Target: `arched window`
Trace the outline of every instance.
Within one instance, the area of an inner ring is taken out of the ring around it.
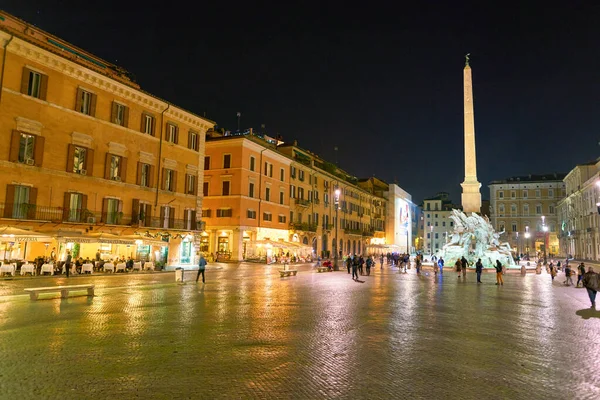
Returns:
[[[529,214],[529,204],[524,204],[523,207],[523,214],[524,216],[528,216]]]

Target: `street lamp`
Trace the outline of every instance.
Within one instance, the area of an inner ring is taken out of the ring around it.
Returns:
[[[430,254],[432,258],[433,256],[433,225],[430,225]]]
[[[517,230],[516,235],[516,243],[517,251],[517,255],[520,259],[519,243],[519,233]]]
[[[335,239],[333,248],[334,250],[334,271],[339,271],[338,258],[338,215],[339,205],[340,189],[338,188],[339,189],[335,189],[334,194],[335,194],[334,198],[335,212],[336,210],[335,219]]]
[[[526,246],[526,250],[527,256],[529,253],[529,239],[530,235],[529,230],[529,226],[524,227],[526,228],[525,237],[527,241]]]
[[[546,224],[545,223],[545,216],[542,216],[542,227],[544,238],[544,253],[543,257],[544,263],[545,265],[547,261],[547,236],[548,228]]]

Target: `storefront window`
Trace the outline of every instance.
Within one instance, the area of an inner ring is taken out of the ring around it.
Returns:
[[[221,253],[221,252],[226,253],[229,251],[229,241],[228,237],[219,237],[218,240],[218,252]]]
[[[150,245],[139,245],[138,244],[137,249],[136,259],[143,261],[148,261],[150,258]]]
[[[192,242],[191,242],[186,239],[181,243],[181,263],[184,264],[190,264],[191,262]]]

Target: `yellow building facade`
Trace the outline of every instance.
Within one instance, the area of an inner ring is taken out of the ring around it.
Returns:
[[[6,145],[0,148],[0,224],[36,230],[53,237],[52,247],[63,249],[78,244],[80,256],[93,258],[99,248],[104,258],[130,256],[161,261],[168,265],[193,264],[199,240],[202,193],[205,133],[215,124],[145,92],[121,69],[3,12],[0,19],[1,70],[0,91],[0,136]],[[44,245],[32,243],[26,255],[16,242],[11,257],[32,259],[50,251]],[[95,235],[102,234],[120,236],[102,243],[95,241]]]

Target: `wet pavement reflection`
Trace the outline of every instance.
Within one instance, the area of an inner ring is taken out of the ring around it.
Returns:
[[[561,278],[552,283],[547,274],[508,274],[502,287],[495,286],[494,274],[484,274],[481,286],[470,273],[464,281],[451,272],[439,277],[375,268],[370,277],[360,277],[364,283],[353,282],[347,272],[317,273],[308,265],[301,266],[297,277],[280,278],[277,267],[243,263],[214,265],[207,270],[207,284],[195,283],[195,272],[187,272],[185,284],[175,283],[173,272],[65,278],[39,277],[0,281],[0,398],[120,398],[279,398],[322,399],[326,398],[497,399],[600,399],[600,311],[590,310],[586,290],[560,286]],[[96,297],[77,296],[62,301],[57,295],[40,295],[39,301],[31,302],[22,288],[95,282]]]

